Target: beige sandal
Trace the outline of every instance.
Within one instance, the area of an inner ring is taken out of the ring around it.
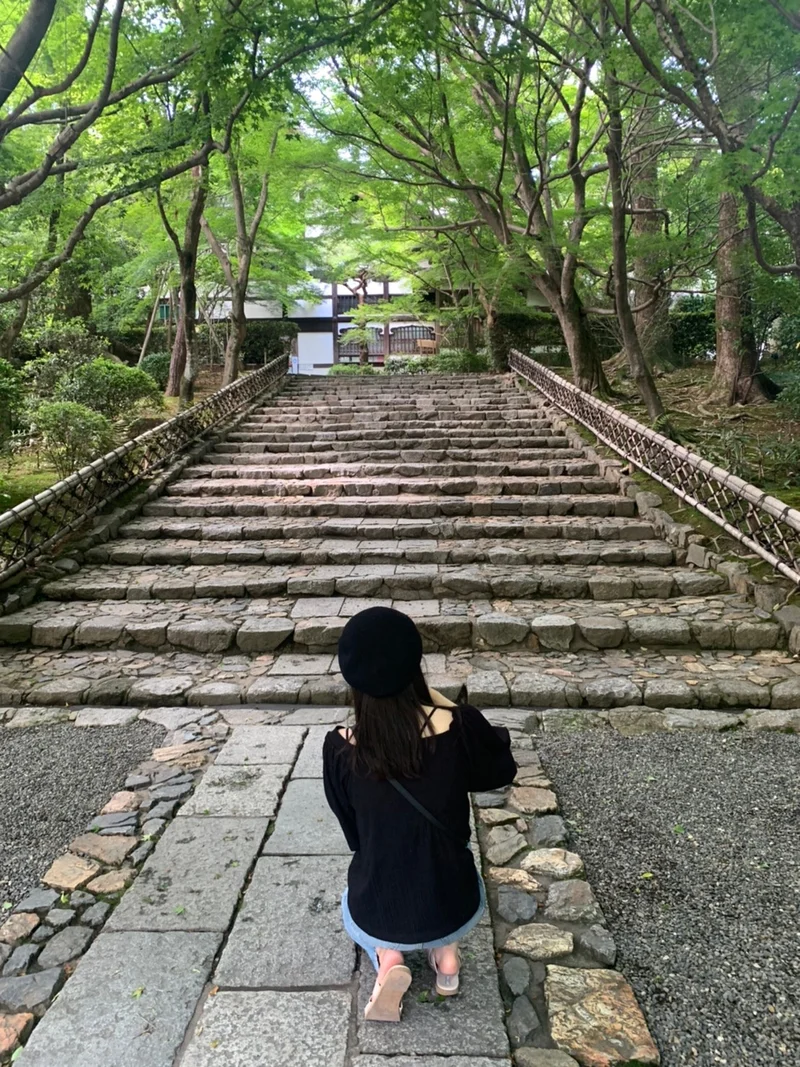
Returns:
[[[365,1009],[364,1016],[367,1021],[388,1022],[401,1022],[403,1006],[402,1000],[412,981],[411,973],[408,967],[403,965],[395,965],[387,971],[382,981],[376,981],[372,994]]]
[[[429,963],[436,976],[435,990],[438,995],[443,996],[453,996],[459,992],[459,973],[461,965],[461,954],[459,949],[456,949],[459,969],[454,975],[447,975],[443,974],[439,971],[435,955],[435,949],[428,949],[428,956]]]

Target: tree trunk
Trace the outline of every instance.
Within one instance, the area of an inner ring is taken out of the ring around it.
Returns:
[[[166,327],[166,346],[168,351],[172,351],[173,347],[173,341],[172,332],[173,322],[178,322],[175,313],[178,297],[176,288],[170,288],[168,295],[168,313]]]
[[[467,320],[466,327],[466,346],[468,351],[475,352],[478,346],[477,343],[475,321],[471,315]]]
[[[182,407],[188,405],[193,398],[196,369],[195,335],[197,296],[195,281],[199,241],[201,232],[201,220],[207,193],[207,172],[202,166],[193,171],[193,191],[185,223],[183,241],[179,240],[167,217],[160,195],[158,201],[163,223],[176,249],[180,270],[180,317],[172,354],[169,378],[166,391],[167,396],[180,396]]]
[[[181,304],[183,315],[184,343],[185,357],[179,392],[181,409],[192,402],[194,394],[194,384],[197,368],[195,344],[196,328],[196,310],[197,298],[195,281],[196,253],[200,230],[198,225],[197,236],[194,242],[194,251],[181,286]]]
[[[60,279],[66,290],[64,305],[62,309],[62,315],[64,319],[72,319],[79,318],[87,322],[92,319],[92,292],[77,281],[72,284],[76,273],[72,271],[65,271],[62,267]]]
[[[156,297],[148,321],[146,331],[138,358],[138,364],[140,365],[146,356],[154,325],[157,316],[161,295],[162,278],[159,278],[156,287]]]
[[[359,361],[361,365],[365,365],[369,363],[369,342],[362,337],[359,346]],[[362,310],[366,302],[366,281],[364,281],[363,288],[358,289],[357,295],[359,310]],[[363,329],[367,330],[366,322],[364,322]]]
[[[4,105],[24,76],[49,28],[56,4],[56,0],[30,0],[26,12],[10,40],[0,51],[0,108]]]
[[[180,392],[180,386],[186,363],[186,351],[184,321],[182,310],[179,310],[179,314],[174,343],[172,351],[169,375],[165,395],[169,397],[177,397]]]
[[[245,295],[241,288],[237,285],[231,293],[230,329],[225,349],[223,377],[222,382],[223,387],[235,381],[238,376],[239,368],[239,356],[247,334],[247,322],[245,312]]]
[[[716,259],[717,282],[715,307],[716,315],[716,359],[712,390],[713,395],[727,405],[765,402],[770,397],[758,369],[758,357],[752,331],[749,322],[750,312],[747,288],[746,236],[741,229],[738,197],[731,193],[724,193],[720,198],[718,232],[719,248]]]
[[[0,336],[0,358],[7,360],[11,358],[13,347],[25,325],[29,309],[30,295],[27,294],[21,298],[17,314]]]
[[[573,288],[566,301],[561,299],[560,295],[552,293],[549,285],[543,288],[538,286],[547,299],[560,324],[572,367],[574,385],[587,392],[606,396],[609,389],[598,348],[579,297]]]
[[[669,318],[669,291],[665,289],[650,303],[664,265],[657,251],[657,238],[664,232],[664,216],[658,209],[658,166],[651,146],[645,145],[640,152],[634,152],[631,162],[631,193],[633,213],[631,234],[640,247],[633,261],[633,276],[643,281],[633,283],[634,305],[647,305],[638,311],[634,311],[635,326],[645,358],[650,366],[665,367],[674,365],[674,356],[671,324]]]
[[[187,324],[184,328],[185,354],[184,367],[180,382],[179,394],[180,400],[179,406],[182,410],[192,404],[194,397],[194,386],[196,371],[195,333],[193,320],[186,319]],[[191,320],[192,326],[187,328]]]
[[[508,346],[504,342],[503,331],[499,326],[496,310],[492,307],[487,307],[485,320],[486,342],[489,350],[490,360],[493,369],[501,372],[508,371]]]
[[[647,409],[650,418],[654,420],[664,414],[664,407],[644,355],[636,328],[629,297],[626,237],[626,205],[623,187],[622,160],[623,135],[621,113],[618,103],[619,96],[613,68],[609,66],[607,76],[609,107],[608,140],[606,151],[609,167],[609,180],[612,204],[612,236],[613,278],[615,307],[631,376]]]

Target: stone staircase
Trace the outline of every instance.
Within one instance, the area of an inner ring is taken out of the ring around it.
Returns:
[[[344,703],[346,693],[334,659],[337,640],[347,618],[371,604],[393,605],[415,618],[425,641],[427,671],[434,685],[453,695],[465,684],[474,703],[538,708],[543,719],[615,709],[722,709],[731,718],[762,708],[800,707],[799,666],[782,652],[786,638],[779,623],[728,588],[720,574],[687,567],[685,553],[662,540],[589,453],[556,427],[543,399],[508,376],[429,376],[411,379],[289,379],[282,392],[252,411],[223,442],[178,477],[111,541],[85,550],[81,567],[64,560],[65,576],[45,585],[40,600],[0,620],[0,698],[8,718],[16,707],[101,705],[111,707],[189,704]]]

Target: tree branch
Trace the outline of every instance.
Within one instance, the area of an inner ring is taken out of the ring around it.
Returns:
[[[0,106],[4,105],[24,77],[49,28],[55,10],[56,0],[30,0],[26,12],[7,45],[0,49]]]
[[[19,299],[39,286],[59,267],[68,261],[92,220],[101,208],[146,189],[155,187],[206,162],[213,149],[213,144],[209,143],[191,157],[156,174],[110,191],[95,198],[79,218],[60,253],[45,260],[40,264],[21,282],[11,288],[0,291],[0,305]]]

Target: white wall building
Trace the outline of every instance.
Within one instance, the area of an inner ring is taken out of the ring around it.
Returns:
[[[358,346],[341,340],[353,323],[349,313],[359,304],[359,296],[344,284],[319,282],[319,300],[302,299],[285,307],[274,301],[252,299],[245,304],[247,321],[287,319],[299,327],[296,346],[300,373],[323,375],[336,362],[354,362],[359,360]],[[434,322],[421,322],[410,316],[398,315],[397,320],[386,324],[376,322],[368,325],[374,334],[369,344],[370,362],[382,365],[387,355],[395,353],[413,353],[417,351],[417,339],[435,339]],[[396,296],[410,294],[412,290],[410,280],[388,282],[368,280],[364,297],[367,303],[383,303]],[[215,318],[225,318],[230,305],[224,300],[219,306]]]
[[[357,362],[360,356],[358,343],[348,343],[344,338],[353,325],[351,313],[359,303],[355,279],[346,284],[323,282],[317,283],[319,299],[301,299],[285,307],[276,301],[252,299],[245,304],[247,321],[268,320],[288,320],[300,328],[295,345],[299,374],[323,375],[337,362]],[[373,332],[368,346],[370,362],[380,367],[391,354],[416,354],[419,350],[418,341],[438,340],[438,330],[434,321],[435,303],[431,293],[432,320],[421,321],[413,316],[400,314],[388,323],[375,322],[367,325]],[[368,303],[385,303],[394,297],[411,294],[413,288],[409,279],[394,281],[368,280],[363,298]],[[525,295],[528,306],[542,308],[546,304],[538,291],[532,290]],[[215,318],[225,318],[229,310],[228,301],[222,301],[216,310]]]

